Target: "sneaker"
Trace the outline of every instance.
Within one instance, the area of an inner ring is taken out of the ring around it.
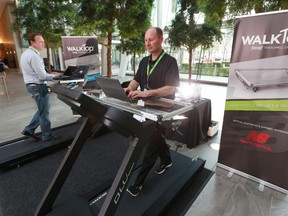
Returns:
[[[138,195],[142,188],[142,185],[136,185],[133,183],[128,189],[127,187],[127,192],[128,192],[133,196],[135,197],[138,196]]]
[[[29,133],[28,131],[24,130],[22,131],[22,135],[28,136],[37,140],[40,140],[39,136],[38,138],[34,133]]]
[[[168,163],[170,164],[160,164],[160,166],[158,167],[159,168],[154,171],[155,173],[160,175],[161,174],[168,168],[172,166],[172,162]]]

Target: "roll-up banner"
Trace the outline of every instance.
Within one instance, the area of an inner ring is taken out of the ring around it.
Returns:
[[[89,74],[100,73],[100,64],[99,59],[98,42],[97,37],[89,36],[63,36],[61,37],[62,41],[63,52],[64,56],[64,60],[66,68],[69,66],[84,65],[89,65],[91,66],[89,72]]]
[[[218,162],[218,166],[222,166],[240,173],[263,184],[287,192],[288,188],[288,21],[288,10],[274,13],[268,13],[258,14],[251,16],[245,16],[237,18],[235,26],[230,69],[227,90],[225,109]]]

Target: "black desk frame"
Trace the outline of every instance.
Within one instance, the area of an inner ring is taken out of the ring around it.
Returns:
[[[183,113],[183,117],[184,116],[188,118],[179,123],[177,122],[163,122],[166,129],[165,136],[167,139],[179,141],[180,142],[186,144],[188,148],[193,148],[200,144],[209,138],[207,134],[210,124],[211,125],[211,99],[202,99],[194,103],[193,109],[187,112]]]
[[[58,96],[58,98],[70,106],[74,110],[83,116],[84,118],[83,122],[69,149],[61,163],[56,173],[46,191],[35,212],[35,216],[41,216],[46,214],[53,209],[53,205],[72,168],[88,137],[95,123],[102,123],[120,134],[131,138],[130,145],[107,196],[98,215],[113,215],[115,212],[119,204],[127,182],[128,182],[131,176],[131,172],[148,140],[152,131],[156,128],[156,122],[150,121],[142,123],[139,122],[130,115],[117,109],[110,107],[109,108],[99,103],[78,91],[70,89],[60,85],[54,85],[53,90]]]

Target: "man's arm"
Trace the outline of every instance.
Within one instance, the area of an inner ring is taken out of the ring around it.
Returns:
[[[125,93],[129,95],[129,93],[137,89],[139,85],[139,83],[137,81],[133,80],[131,80],[127,88],[124,88],[124,91],[127,92]]]

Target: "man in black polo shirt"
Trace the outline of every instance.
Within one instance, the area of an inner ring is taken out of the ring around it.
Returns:
[[[125,90],[129,97],[134,98],[161,97],[172,99],[175,97],[175,90],[179,85],[179,75],[178,66],[175,58],[164,52],[162,48],[163,37],[163,33],[161,29],[157,27],[150,27],[145,34],[145,45],[147,50],[151,55],[144,57],[141,61],[136,75]],[[158,157],[160,157],[161,162],[159,167],[154,172],[161,175],[167,168],[172,166],[172,163],[168,146],[166,143],[164,135],[164,127],[158,124],[156,129],[152,134],[147,149],[141,169],[135,181],[127,190],[132,196],[137,196],[142,188],[145,179],[151,169],[154,165]],[[137,90],[139,85],[141,90]]]

